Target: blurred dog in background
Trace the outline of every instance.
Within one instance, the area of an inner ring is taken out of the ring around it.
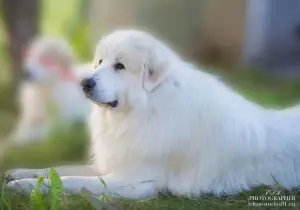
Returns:
[[[85,75],[89,72],[90,64],[77,64],[72,49],[67,42],[62,39],[54,37],[38,37],[29,45],[24,56],[24,80],[19,92],[20,117],[16,128],[10,138],[10,142],[21,144],[44,139],[48,133],[55,120],[62,124],[71,124],[77,122],[85,122],[89,112],[89,104],[81,90],[80,86],[80,82]]]

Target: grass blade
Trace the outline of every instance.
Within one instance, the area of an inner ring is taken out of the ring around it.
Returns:
[[[35,187],[31,193],[30,198],[30,202],[32,205],[34,210],[46,210],[46,209],[45,205],[43,201],[41,192],[39,191],[39,187],[42,183],[44,180],[44,178],[43,177],[39,177],[38,179]]]
[[[51,167],[49,176],[50,180],[51,194],[52,198],[51,203],[51,210],[59,210],[60,208],[61,201],[62,199],[63,185],[59,175],[58,174],[54,168],[52,168]]]

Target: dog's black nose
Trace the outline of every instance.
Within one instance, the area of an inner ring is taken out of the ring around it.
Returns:
[[[88,79],[84,79],[81,83],[82,88],[83,86],[83,91],[87,92],[92,90],[95,86],[96,84],[95,80],[91,78],[86,78]]]

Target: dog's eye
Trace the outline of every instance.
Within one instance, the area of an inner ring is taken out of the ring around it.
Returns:
[[[114,67],[116,70],[120,70],[125,69],[125,66],[121,63],[116,63],[114,66]]]
[[[102,62],[102,59],[100,59],[98,63],[99,66]]]

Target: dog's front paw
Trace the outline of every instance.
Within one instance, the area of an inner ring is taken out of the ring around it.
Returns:
[[[35,187],[37,183],[37,179],[20,179],[22,180],[18,180],[10,181],[7,185],[7,189],[18,193],[27,194],[29,195],[33,190]],[[42,182],[39,187],[39,191],[44,195],[48,193],[50,188],[49,186],[49,182],[47,179]]]
[[[13,169],[15,170],[10,170],[5,172],[5,179],[9,181],[16,180],[32,178],[45,177],[49,176],[47,171],[36,170],[34,169]]]

